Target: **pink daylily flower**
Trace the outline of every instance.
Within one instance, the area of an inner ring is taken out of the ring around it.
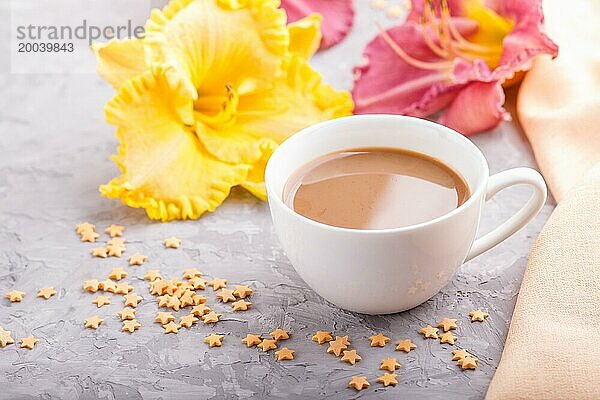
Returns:
[[[326,49],[340,42],[349,32],[353,24],[354,14],[353,0],[282,0],[281,7],[286,10],[289,24],[314,13],[322,14],[323,20],[321,28],[322,38],[320,49]]]
[[[558,47],[542,32],[543,16],[540,0],[412,0],[411,11],[405,23],[382,32],[367,45],[363,53],[367,63],[356,68],[353,92],[356,113],[392,113],[424,117],[440,112],[439,122],[467,135],[491,129],[509,116],[502,106],[504,102],[502,84],[514,78],[516,72],[528,70],[533,58],[541,54],[557,55]]]

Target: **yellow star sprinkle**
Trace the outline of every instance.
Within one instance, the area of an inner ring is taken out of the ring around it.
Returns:
[[[197,289],[203,290],[206,288],[207,280],[199,277],[196,277],[191,279],[187,281],[192,287],[195,290],[199,290]]]
[[[384,375],[377,378],[377,381],[381,383],[386,387],[390,385],[394,386],[398,383],[396,374],[384,373]]]
[[[98,317],[98,316],[95,316],[85,319],[84,324],[85,328],[96,329],[99,327],[99,326],[104,320]]]
[[[220,289],[225,288],[227,283],[227,279],[214,278],[214,279],[207,283],[208,286],[212,286],[215,291],[219,290]]]
[[[420,331],[417,331],[424,336],[426,338],[438,339],[438,334],[437,336],[438,329],[431,326],[432,325],[428,325],[418,330]]]
[[[4,348],[5,347],[10,344],[14,344],[14,340],[11,336],[11,332],[0,327],[0,346]]]
[[[84,223],[77,224],[75,229],[77,234],[82,234],[83,232],[90,231],[94,231],[95,229],[95,225],[92,224],[87,222],[82,222]]]
[[[350,350],[348,351],[343,351],[343,355],[341,359],[341,361],[346,362],[352,365],[353,365],[358,361],[362,360],[362,357],[358,354],[356,350]]]
[[[332,332],[326,331],[318,331],[312,336],[312,340],[318,343],[318,344],[322,344],[333,340],[331,333]]]
[[[445,332],[447,333],[444,333],[439,336],[440,340],[440,343],[448,343],[453,345],[454,343],[458,338],[458,337],[454,335],[450,332]]]
[[[210,311],[210,312],[206,314],[201,317],[203,321],[205,324],[214,323],[218,322],[220,317],[223,315],[221,314],[219,314],[213,311]]]
[[[29,337],[23,338],[20,339],[21,346],[19,347],[24,348],[33,349],[39,340],[39,339],[36,338],[30,335]]]
[[[181,316],[179,325],[183,327],[190,328],[193,324],[197,323],[198,319],[192,314]]]
[[[97,248],[92,248],[91,253],[93,257],[106,258],[108,257],[108,249],[104,247],[95,247]]]
[[[107,233],[112,237],[122,236],[125,228],[124,226],[116,225],[113,224],[106,228],[105,233]]]
[[[236,298],[233,294],[233,290],[225,289],[221,289],[215,296],[223,302],[226,303],[230,301],[234,301],[237,299]]]
[[[327,353],[331,354],[335,354],[335,356],[339,356],[343,350],[347,349],[347,345],[343,339],[337,335],[335,340],[329,342],[329,346],[327,350]]]
[[[288,347],[285,347],[275,352],[275,354],[277,361],[289,360],[293,360],[294,358],[295,351],[287,348]]]
[[[158,279],[162,279],[162,277],[160,273],[160,270],[147,270],[145,275],[144,278],[144,279],[149,281],[152,282],[157,280]]]
[[[391,339],[387,337],[380,333],[375,334],[377,335],[371,336],[370,337],[371,343],[371,347],[384,347]]]
[[[215,334],[211,334],[211,335],[205,337],[204,340],[205,343],[209,344],[209,347],[221,347],[222,345],[222,340],[224,339],[224,335]]]
[[[100,235],[92,230],[89,230],[81,232],[81,241],[84,242],[95,242],[96,240]]]
[[[136,310],[132,308],[127,307],[122,310],[116,313],[121,319],[122,320],[134,320],[135,316]]]
[[[127,277],[128,273],[122,268],[115,268],[111,270],[108,276],[108,278],[112,279],[113,280],[120,280],[126,277]]]
[[[272,349],[277,349],[276,340],[269,339],[265,339],[260,342],[262,343],[257,344],[257,347],[262,349],[265,353],[266,352]]]
[[[133,332],[141,327],[141,325],[137,320],[133,319],[131,320],[124,320],[123,322],[122,331],[127,331],[131,333],[133,333]]]
[[[393,373],[396,369],[401,367],[401,364],[398,363],[396,358],[388,358],[381,361],[380,369],[385,370],[387,370]]]
[[[478,309],[470,312],[469,315],[471,318],[471,322],[479,321],[481,322],[485,320],[489,315],[488,313],[481,310],[482,309]]]
[[[165,239],[163,243],[166,248],[171,248],[175,249],[179,248],[182,242],[181,240],[175,237],[170,237],[166,239]]]
[[[365,388],[369,386],[370,386],[370,384],[367,380],[366,376],[353,376],[349,382],[348,387],[352,387],[358,391],[360,391]]]
[[[144,263],[148,258],[148,257],[140,253],[137,253],[137,252],[130,256],[128,260],[130,265],[134,265],[138,266],[144,264]]]
[[[115,288],[114,291],[115,294],[126,294],[133,290],[134,288],[129,283],[125,282],[121,283],[117,283]]]
[[[137,307],[137,306],[143,299],[143,298],[135,293],[130,293],[124,296],[123,295],[124,303],[126,306]]]
[[[103,291],[115,293],[115,292],[117,288],[117,284],[113,281],[109,279],[99,282],[99,289],[103,290]]]
[[[107,248],[108,252],[108,256],[121,257],[123,252],[126,250],[124,246],[108,245]]]
[[[40,288],[38,292],[37,297],[43,297],[44,299],[48,299],[58,293],[57,292],[53,287],[43,287],[45,288]]]
[[[235,285],[234,288],[233,295],[241,299],[245,298],[253,293],[253,289],[246,285]]]
[[[190,269],[185,269],[183,272],[183,278],[186,279],[190,279],[196,277],[200,277],[202,274],[203,273],[196,268],[188,268]]]
[[[9,299],[10,302],[21,302],[26,294],[25,292],[17,290],[13,290],[5,294],[5,298]]]
[[[233,303],[232,302],[232,307],[233,311],[245,311],[253,304],[250,302],[248,302],[244,300],[239,300]]]
[[[260,344],[262,340],[261,339],[260,335],[250,334],[251,333],[247,334],[245,338],[242,339],[242,343],[246,344],[248,346],[246,347],[251,347],[255,345]]]
[[[193,294],[192,298],[193,302],[193,305],[197,305],[206,303],[207,300],[203,295],[199,294]]]
[[[457,329],[458,325],[457,324],[457,320],[444,317],[438,324],[438,327],[442,328],[444,332],[448,332],[450,330]]]
[[[95,279],[91,279],[93,280],[88,280],[84,281],[83,286],[83,290],[94,293],[98,291],[99,287],[99,281]]]
[[[172,333],[178,333],[179,327],[180,326],[176,324],[172,321],[165,324],[163,325],[164,331],[165,329],[165,334]]]
[[[193,307],[192,308],[191,313],[196,316],[202,316],[210,312],[211,310],[209,307],[204,304],[200,304]]]
[[[466,350],[462,349],[456,349],[458,350],[453,350],[452,353],[453,354],[452,361],[458,361],[468,356],[471,357],[473,356]]]
[[[470,356],[466,356],[456,363],[464,369],[469,369],[473,370],[477,368],[478,366],[478,359]]]
[[[270,331],[270,336],[277,341],[288,339],[289,339],[289,332],[280,328],[277,328],[277,329],[271,332]]]
[[[167,323],[175,320],[175,318],[172,314],[171,312],[158,312],[156,316],[154,320],[154,321],[159,323],[163,325],[167,324]]]
[[[111,304],[110,298],[102,295],[98,295],[92,302],[92,303],[96,304],[98,308],[99,308],[105,305]]]
[[[396,348],[397,351],[403,351],[407,353],[416,348],[417,346],[413,343],[412,343],[411,339],[407,339],[403,340],[399,340],[397,343]]]

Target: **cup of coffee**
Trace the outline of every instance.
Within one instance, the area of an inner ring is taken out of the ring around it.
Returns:
[[[394,115],[357,115],[327,121],[305,128],[284,142],[272,155],[267,165],[265,179],[271,213],[276,233],[290,261],[303,280],[323,297],[341,308],[368,314],[385,314],[407,310],[429,299],[451,280],[460,265],[493,247],[515,233],[537,215],[546,201],[546,186],[539,173],[529,168],[515,168],[490,176],[487,161],[478,148],[468,139],[447,127],[423,119]],[[502,189],[519,184],[529,184],[534,190],[526,204],[505,222],[480,238],[476,238],[484,203]]]

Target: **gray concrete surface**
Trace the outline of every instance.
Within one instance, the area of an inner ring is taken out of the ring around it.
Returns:
[[[508,241],[460,268],[452,283],[425,304],[404,313],[384,316],[358,315],[338,309],[320,298],[300,279],[284,255],[273,232],[267,205],[237,189],[221,208],[199,220],[164,224],[149,221],[143,212],[100,197],[96,188],[117,174],[117,168],[108,158],[117,145],[112,128],[103,122],[102,107],[113,91],[94,74],[20,75],[6,72],[7,26],[0,27],[0,63],[5,63],[0,75],[0,294],[16,288],[28,292],[22,304],[0,299],[0,326],[13,332],[15,339],[32,334],[41,340],[32,352],[13,345],[0,350],[0,398],[63,399],[101,399],[346,398],[389,398],[482,399],[498,364],[529,249],[553,207],[551,200],[536,220]],[[159,268],[167,277],[178,277],[184,268],[195,266],[207,274],[250,285],[257,291],[252,297],[253,309],[235,315],[216,303],[211,291],[208,302],[225,316],[215,327],[197,325],[176,335],[164,335],[160,326],[152,322],[158,307],[141,277],[147,268]],[[113,304],[96,310],[91,294],[81,291],[82,280],[102,277],[119,265],[131,273],[127,279],[145,299],[137,309],[142,328],[133,334],[123,333],[115,313],[123,307],[119,297],[113,295]],[[360,60],[360,49],[373,33],[373,14],[364,3],[359,3],[359,18],[351,36],[339,46],[316,57],[313,64],[338,88],[350,88],[350,67]],[[139,251],[150,257],[143,267],[129,267],[124,259],[112,258],[104,260],[89,257],[92,244],[81,244],[73,231],[75,223],[88,220],[102,229],[112,223],[126,224],[127,254]],[[513,166],[535,166],[529,147],[514,123],[505,123],[499,128],[472,138],[487,156],[493,173]],[[445,316],[459,318],[458,343],[481,359],[478,370],[463,372],[450,360],[453,347],[422,339],[416,332],[422,325],[434,323]],[[247,348],[239,341],[248,332],[265,334],[278,326],[290,330],[293,336],[284,344],[298,352],[295,361],[275,362],[273,354]],[[353,366],[344,364],[309,339],[317,328],[348,336],[364,360]],[[529,192],[517,187],[502,193],[487,203],[481,231],[487,231],[516,211]],[[391,344],[383,348],[370,348],[368,337],[378,331],[396,340],[411,337],[419,348],[408,354],[395,352]],[[398,372],[399,386],[386,388],[375,382],[381,358],[395,356],[402,365]],[[346,387],[350,376],[366,374],[373,384],[359,394]],[[208,349],[201,340],[212,331],[226,334],[223,348]],[[83,329],[83,319],[96,313],[107,320],[97,331]],[[483,324],[468,322],[468,311],[483,307],[491,317]],[[184,241],[179,250],[164,250],[160,241],[174,234]],[[35,297],[37,288],[52,285],[60,292],[48,301]],[[8,3],[0,0],[0,13],[7,12]]]

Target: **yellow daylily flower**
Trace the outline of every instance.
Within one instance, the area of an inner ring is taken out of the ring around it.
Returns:
[[[174,0],[161,10],[155,10],[146,24],[146,38],[111,42],[92,46],[97,57],[99,74],[120,91],[106,106],[107,121],[117,126],[117,136],[121,143],[115,162],[121,167],[122,175],[99,189],[104,196],[121,199],[126,205],[145,208],[150,218],[164,220],[197,218],[206,211],[213,211],[228,195],[232,186],[241,185],[259,198],[265,199],[264,170],[268,159],[279,143],[303,127],[324,120],[350,114],[354,105],[348,92],[338,92],[322,82],[320,75],[309,66],[307,60],[318,49],[320,16],[312,15],[287,26],[285,15],[276,0]]]

